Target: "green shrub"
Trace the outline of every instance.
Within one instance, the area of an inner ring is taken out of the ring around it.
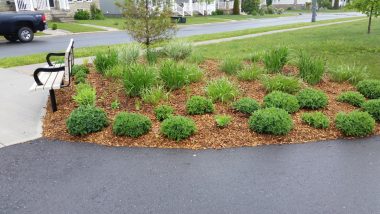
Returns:
[[[77,95],[73,96],[74,101],[80,106],[95,106],[96,98],[96,90],[90,86],[91,85],[81,83],[81,84],[78,85],[76,89],[76,94]]]
[[[124,86],[126,91],[128,95],[133,96],[140,96],[142,93],[144,89],[151,88],[156,82],[157,77],[156,70],[153,68],[148,66],[137,64],[132,64],[134,65],[127,66],[126,69],[124,77]]]
[[[166,119],[161,123],[160,133],[162,134],[170,139],[178,141],[188,138],[196,132],[196,127],[195,122],[191,119],[186,117],[180,116],[173,116]]]
[[[218,101],[225,103],[233,100],[239,95],[239,91],[238,87],[227,79],[227,78],[224,77],[222,78],[210,81],[207,85],[205,90],[208,96],[213,102]]]
[[[216,125],[220,128],[224,128],[228,126],[231,122],[232,121],[232,117],[228,115],[216,115],[215,118]]]
[[[106,52],[99,52],[96,54],[96,58],[94,60],[94,64],[96,68],[96,69],[99,73],[104,74],[106,70],[114,66],[118,63],[118,56],[116,51],[112,49],[111,49]]]
[[[274,91],[264,97],[264,106],[267,108],[274,107],[278,108],[283,109],[290,113],[293,113],[299,110],[300,106],[296,96],[285,93],[278,91]]]
[[[181,40],[175,40],[168,43],[168,44],[163,47],[163,52],[169,57],[175,60],[181,60],[186,58],[190,56],[192,52],[193,48],[191,43]]]
[[[72,111],[68,119],[67,118],[66,124],[69,134],[74,135],[84,135],[102,130],[102,129],[108,125],[108,120],[106,114],[102,109],[92,106],[82,106]]]
[[[358,92],[352,91],[342,92],[337,98],[337,101],[347,103],[357,107],[361,107],[362,105],[365,101],[366,100],[364,96]]]
[[[71,72],[71,75],[75,76],[78,72],[84,72],[86,74],[90,73],[89,72],[89,70],[87,66],[85,65],[73,65]]]
[[[373,133],[375,128],[375,121],[371,116],[369,113],[365,112],[354,111],[347,114],[342,112],[337,115],[336,120],[335,119],[336,126],[345,136],[356,137],[361,137],[369,135]]]
[[[277,73],[282,71],[282,69],[284,66],[288,61],[288,48],[284,47],[280,47],[282,48],[276,48],[266,52],[263,57],[263,61],[266,68],[270,73]]]
[[[312,57],[309,55],[305,53],[301,53],[298,63],[299,73],[300,78],[301,78],[306,82],[312,85],[314,85],[318,83],[322,80],[323,75],[325,71],[325,65],[324,61],[320,58]]]
[[[123,64],[127,64],[136,63],[140,55],[141,55],[142,49],[139,43],[135,42],[124,45],[117,49],[118,58],[119,62]]]
[[[147,117],[143,115],[134,113],[123,112],[116,114],[115,120],[113,124],[113,133],[118,136],[124,136],[133,137],[135,138],[143,135],[147,133],[148,133],[152,126],[152,124],[151,120]]]
[[[367,67],[362,67],[346,65],[340,65],[340,66],[330,69],[329,72],[330,80],[334,82],[339,82],[339,83],[348,81],[352,84],[356,85],[359,82],[368,78],[368,72]]]
[[[207,98],[200,96],[193,96],[187,101],[186,106],[186,110],[188,114],[193,115],[199,115],[208,113],[212,113],[214,110],[214,106],[211,100],[208,100]]]
[[[52,30],[57,30],[58,28],[58,26],[55,22],[52,26]]]
[[[357,85],[357,90],[367,98],[372,99],[376,99],[380,98],[380,80],[362,80],[364,81],[360,81]]]
[[[105,18],[102,11],[99,9],[95,3],[92,3],[90,6],[90,15],[91,19],[96,20],[104,20]]]
[[[253,113],[249,120],[249,128],[253,131],[264,134],[285,135],[289,133],[293,128],[293,122],[291,117],[285,110],[276,108],[264,108],[266,109],[261,109]]]
[[[237,76],[238,79],[242,81],[250,81],[257,80],[262,73],[263,75],[263,71],[259,68],[257,66],[253,66],[244,69],[240,71],[238,71]]]
[[[330,123],[328,117],[321,112],[314,112],[312,113],[303,113],[301,117],[303,122],[315,128],[320,129],[324,129],[328,128]]]
[[[74,76],[75,84],[85,83],[86,82],[87,74],[84,72],[86,71],[80,70],[77,72],[76,72]]]
[[[265,88],[267,92],[277,91],[281,91],[286,93],[293,94],[297,92],[301,89],[301,85],[299,79],[282,75],[277,75],[272,77],[266,76],[261,77],[261,82]]]
[[[232,75],[237,73],[237,71],[241,70],[243,66],[241,61],[239,59],[233,58],[227,58],[223,60],[220,66],[221,71],[225,72],[227,74]]]
[[[300,108],[313,109],[318,109],[326,107],[328,103],[328,98],[326,94],[322,91],[310,88],[308,88],[300,91],[300,92],[297,96],[300,106]]]
[[[154,105],[156,105],[162,100],[167,100],[169,95],[170,94],[166,92],[162,86],[156,86],[158,87],[147,88],[142,91],[142,100],[147,103]]]
[[[75,12],[74,17],[75,20],[89,20],[90,18],[90,13],[87,11],[83,10],[79,10]]]
[[[161,121],[162,121],[172,116],[173,116],[174,111],[173,107],[166,105],[161,105],[157,107],[154,110],[155,115],[158,120]]]
[[[118,64],[118,65],[111,67],[106,70],[104,74],[107,78],[116,79],[122,79],[124,75],[125,69],[126,67],[124,65]]]
[[[233,103],[232,108],[235,110],[245,114],[251,115],[251,114],[261,108],[259,102],[254,99],[248,97],[244,97]]]
[[[369,113],[375,120],[380,121],[380,99],[373,99],[375,100],[370,100],[366,102],[362,105],[363,110]]]
[[[111,103],[111,108],[114,109],[119,109],[120,107],[120,103],[117,99],[115,100]]]
[[[171,60],[168,60],[162,63],[160,70],[160,77],[164,83],[166,87],[172,90],[176,89],[181,88],[187,84],[198,81],[203,77],[203,73],[198,67],[189,65],[181,64],[178,63]]]

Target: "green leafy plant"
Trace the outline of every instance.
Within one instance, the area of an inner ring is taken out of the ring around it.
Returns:
[[[380,80],[362,80],[364,81],[360,81],[357,85],[357,90],[367,98],[372,99],[376,99],[380,98]]]
[[[222,77],[222,78],[210,81],[207,85],[205,90],[208,96],[213,102],[218,101],[225,103],[228,102],[233,101],[239,94],[239,90],[237,86],[224,77]]]
[[[121,47],[117,49],[118,59],[120,63],[128,65],[132,63],[136,63],[140,55],[141,55],[142,49],[139,43],[133,42],[126,45],[122,45]]]
[[[149,132],[152,126],[152,123],[150,119],[146,116],[140,114],[124,112],[120,112],[122,113],[117,114],[114,121],[112,129],[114,134],[118,136],[122,136],[135,137],[133,138],[139,137]]]
[[[322,80],[323,75],[325,71],[325,65],[324,61],[320,58],[312,57],[306,53],[302,52],[299,57],[298,65],[299,71],[299,76],[306,82],[312,85],[314,85],[318,83]]]
[[[102,129],[108,125],[108,120],[106,114],[102,109],[92,106],[82,106],[72,111],[69,117],[66,122],[66,124],[69,134],[76,136],[79,135],[84,135],[102,130]]]
[[[354,111],[353,112],[347,113],[338,113],[335,120],[336,126],[345,136],[354,137],[362,137],[367,136],[373,133],[375,128],[375,121],[372,117],[368,112],[364,112]]]
[[[301,89],[301,84],[299,80],[299,79],[282,75],[278,75],[271,77],[267,76],[263,76],[260,80],[267,92],[277,91],[281,91],[286,93],[293,94],[297,92]]]
[[[115,109],[119,109],[120,107],[120,103],[117,99],[115,100],[111,103],[111,108],[115,110]]]
[[[318,109],[326,107],[328,103],[328,98],[326,94],[322,91],[310,88],[306,88],[306,89],[301,90],[299,94],[297,96],[298,101],[300,105],[300,108],[313,109]]]
[[[163,52],[169,57],[175,60],[182,60],[190,56],[192,52],[193,48],[193,46],[191,43],[181,40],[173,40],[163,47]]]
[[[293,113],[299,110],[300,106],[298,100],[296,96],[285,93],[278,91],[274,91],[264,97],[264,106],[267,108],[275,107],[278,108],[283,109],[290,113]]]
[[[203,72],[198,68],[195,66],[177,63],[171,60],[167,60],[161,65],[160,72],[159,74],[161,79],[164,83],[166,87],[172,90],[180,88],[192,82],[196,82],[200,80],[203,76]]]
[[[124,87],[126,91],[127,94],[131,96],[140,96],[145,89],[153,87],[155,85],[157,78],[157,74],[156,70],[152,67],[147,66],[138,64],[133,64],[131,65],[126,67],[125,73],[124,76]]]
[[[172,116],[173,116],[174,111],[173,107],[166,105],[161,105],[159,106],[154,109],[154,113],[156,117],[159,121],[162,121]]]
[[[99,9],[95,3],[92,3],[90,6],[90,15],[91,19],[96,20],[104,20],[105,18],[102,11]]]
[[[90,18],[90,13],[88,11],[84,10],[79,10],[75,12],[74,17],[75,20],[89,20]]]
[[[251,115],[251,114],[261,108],[259,102],[254,99],[248,97],[244,97],[234,102],[232,106],[233,109],[242,113],[249,115]]]
[[[242,62],[239,60],[241,59],[233,58],[230,57],[223,60],[220,66],[221,71],[225,72],[227,74],[232,75],[237,73],[237,71],[241,70],[243,67]]]
[[[215,118],[216,125],[220,128],[224,128],[228,126],[232,121],[232,117],[228,115],[216,115]]]
[[[269,73],[277,73],[282,71],[282,69],[284,66],[288,61],[288,48],[284,47],[279,47],[281,48],[276,48],[266,52],[263,57],[263,61],[265,66]]]
[[[257,80],[262,73],[263,75],[263,71],[260,68],[256,66],[251,66],[253,67],[247,67],[244,69],[237,72],[237,78],[242,81],[250,81]]]
[[[169,93],[165,91],[163,87],[161,86],[155,86],[157,87],[148,88],[144,89],[142,93],[142,100],[147,103],[154,105],[157,105],[160,101],[165,100],[167,100],[169,96]]]
[[[84,72],[86,71],[80,70],[77,72],[76,72],[74,76],[75,84],[85,83],[86,82],[87,74]]]
[[[357,107],[361,107],[362,105],[366,100],[364,96],[358,92],[354,91],[347,91],[342,93],[337,97],[337,101],[347,103]]]
[[[71,72],[71,75],[75,76],[78,72],[82,72],[86,74],[90,73],[89,72],[89,71],[88,67],[84,64],[82,65],[73,65]]]
[[[80,106],[95,106],[96,96],[96,90],[90,86],[91,85],[80,83],[76,88],[76,94],[77,95],[73,96],[74,101]]]
[[[289,133],[293,128],[293,122],[291,117],[285,110],[276,108],[264,108],[266,109],[261,109],[253,113],[249,120],[249,128],[253,131],[263,134],[281,135],[285,135]]]
[[[195,122],[191,119],[186,117],[180,116],[173,116],[166,119],[161,123],[160,132],[165,136],[170,139],[178,141],[188,138],[196,132],[196,126]]]
[[[52,26],[52,30],[57,30],[58,28],[58,26],[55,22]]]
[[[103,52],[99,52],[96,54],[96,58],[94,60],[94,64],[98,73],[104,74],[106,71],[106,70],[114,66],[118,63],[118,55],[116,51],[112,49],[108,49],[110,50]]]
[[[343,82],[348,82],[355,85],[359,82],[368,78],[368,72],[367,67],[361,67],[354,65],[341,65],[334,68],[331,68],[329,71],[330,80],[334,82],[342,83]]]
[[[325,129],[329,127],[330,121],[329,123],[329,118],[321,112],[315,112],[311,113],[303,113],[301,117],[303,122],[315,128],[320,129]]]
[[[193,115],[199,115],[208,113],[212,113],[214,110],[214,106],[211,100],[201,96],[192,96],[186,103],[186,110],[188,114]]]
[[[370,100],[366,102],[362,105],[363,110],[367,112],[376,120],[380,122],[380,99],[373,99],[375,100]]]

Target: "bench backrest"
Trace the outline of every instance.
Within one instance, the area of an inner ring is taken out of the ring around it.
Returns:
[[[66,50],[65,55],[65,71],[64,75],[65,77],[65,81],[69,81],[70,79],[72,67],[74,64],[74,41],[75,40],[71,39],[69,45]]]

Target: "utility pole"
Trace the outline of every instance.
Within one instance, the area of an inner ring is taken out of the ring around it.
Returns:
[[[316,18],[317,14],[316,15],[317,5],[317,0],[312,0],[312,20],[310,21],[315,22],[316,22]]]

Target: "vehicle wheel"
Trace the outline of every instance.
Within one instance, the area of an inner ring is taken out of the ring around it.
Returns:
[[[6,39],[11,42],[16,42],[18,39],[18,37],[14,35],[4,35],[5,39]]]
[[[23,27],[18,30],[18,37],[20,41],[20,42],[25,43],[30,42],[32,41],[34,37],[34,33],[33,33],[32,29],[31,29],[28,27]]]

